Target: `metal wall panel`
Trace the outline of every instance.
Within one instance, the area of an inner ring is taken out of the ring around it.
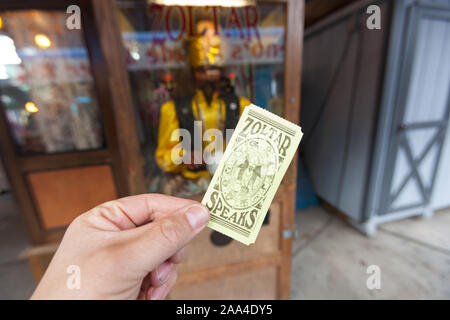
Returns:
[[[434,193],[435,207],[450,204],[450,138],[441,159],[442,147],[449,111],[450,69],[450,43],[449,32],[450,0],[400,0],[396,1],[366,1],[346,7],[342,11],[306,30],[305,38],[301,123],[305,133],[300,150],[306,167],[318,195],[348,215],[356,226],[371,235],[379,223],[419,214],[430,214],[430,197],[434,184],[438,190]],[[379,4],[382,10],[382,30],[368,30],[365,26],[365,10],[369,4]],[[440,167],[439,180],[435,184],[436,170],[440,158],[443,163]],[[356,32],[351,32],[358,12],[360,20]]]
[[[374,136],[379,109],[380,97],[382,90],[382,82],[389,29],[389,18],[392,6],[388,1],[380,4],[382,20],[381,30],[370,30],[365,27],[366,14],[361,15],[360,34],[358,70],[353,91],[354,97],[352,114],[349,115],[348,132],[348,149],[343,173],[343,182],[341,186],[341,196],[338,200],[339,208],[357,221],[362,221],[366,215],[362,214],[365,209],[367,187],[372,156]]]
[[[332,28],[324,29],[305,39],[304,46],[304,52],[301,123],[306,138],[303,142],[302,149],[305,166],[310,176],[315,190],[319,196],[333,203],[337,202],[340,179],[340,173],[344,164],[344,151],[346,128],[352,93],[351,88],[357,50],[357,35],[349,33],[349,23],[346,19],[332,26]],[[320,115],[320,120],[314,129],[311,127]]]
[[[386,1],[376,2],[380,5],[382,13],[382,30],[370,30],[366,28],[367,15],[365,11],[367,3],[342,16],[337,16],[326,23],[320,29],[306,35],[304,47],[304,58],[301,125],[304,130],[306,139],[301,148],[305,165],[318,195],[357,220],[361,220],[364,202],[374,136],[374,131],[384,66],[385,50],[389,25],[390,3]],[[321,114],[320,119],[315,128],[311,128]]]

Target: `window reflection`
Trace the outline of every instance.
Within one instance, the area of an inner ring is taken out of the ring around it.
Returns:
[[[127,63],[133,96],[140,120],[140,134],[143,153],[146,160],[146,169],[149,191],[187,196],[204,192],[215,169],[204,165],[175,164],[170,154],[177,143],[170,140],[174,128],[185,128],[192,131],[192,120],[201,121],[203,130],[213,128],[221,130],[234,127],[240,114],[250,101],[279,115],[283,113],[284,98],[283,92],[285,5],[264,3],[234,7],[215,6],[208,3],[204,6],[164,6],[162,1],[118,0],[118,16],[124,44],[127,50]]]
[[[101,148],[104,143],[97,101],[86,48],[80,30],[67,30],[66,25],[67,15],[62,11],[21,10],[23,11],[0,11],[1,22],[0,36],[0,101],[19,154],[52,153]]]

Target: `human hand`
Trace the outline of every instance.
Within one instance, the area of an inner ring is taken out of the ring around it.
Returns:
[[[163,299],[174,285],[177,277],[176,265],[182,261],[184,247],[206,226],[209,219],[209,211],[196,201],[157,194],[144,194],[107,202],[92,209],[76,218],[69,226],[57,251],[31,299]],[[79,289],[69,289],[66,283],[70,275],[66,271],[71,264],[79,267],[81,280]]]

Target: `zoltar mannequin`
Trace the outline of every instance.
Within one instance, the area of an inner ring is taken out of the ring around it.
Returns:
[[[196,89],[195,94],[170,100],[161,106],[158,140],[158,144],[155,155],[157,164],[166,174],[162,192],[170,194],[179,194],[181,188],[188,186],[189,191],[181,191],[181,193],[197,193],[206,190],[210,178],[213,172],[209,171],[202,157],[202,163],[192,161],[188,164],[183,163],[177,164],[172,161],[172,149],[180,142],[171,140],[172,134],[177,128],[189,130],[193,141],[194,121],[201,121],[203,132],[209,129],[219,129],[225,138],[225,129],[234,129],[245,107],[251,104],[249,100],[234,94],[234,89],[230,80],[224,77],[222,68],[223,60],[220,50],[220,38],[216,35],[213,21],[201,20],[196,25],[197,36],[190,40],[188,52],[189,62],[192,72]],[[194,159],[194,152],[191,151],[190,159]]]

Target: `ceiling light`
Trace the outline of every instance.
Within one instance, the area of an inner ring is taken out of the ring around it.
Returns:
[[[36,45],[42,48],[47,48],[51,46],[51,42],[48,36],[47,36],[43,34],[36,34],[34,38]]]
[[[252,6],[256,5],[256,0],[226,0],[228,1],[220,0],[149,0],[150,3],[153,3],[166,6],[177,6],[175,5],[184,6],[216,6],[233,7],[237,7]]]
[[[33,102],[27,102],[25,105],[25,109],[30,113],[35,113],[39,111],[39,110]]]

